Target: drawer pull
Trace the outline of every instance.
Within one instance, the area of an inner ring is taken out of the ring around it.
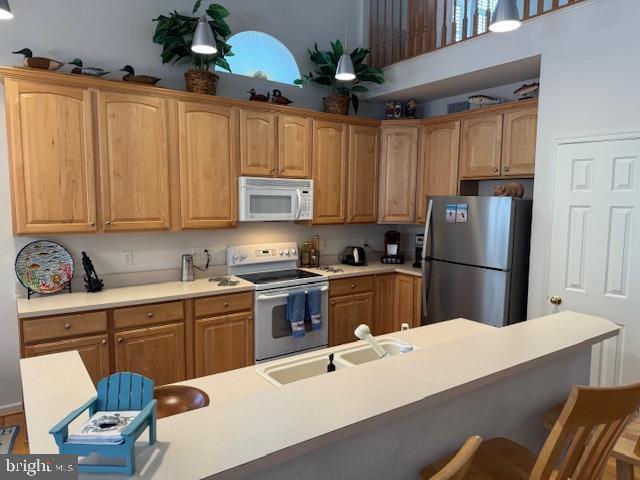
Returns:
[[[73,326],[69,323],[66,323],[64,326],[64,329],[68,330],[72,328],[70,327]]]
[[[154,314],[150,312],[151,313],[147,313],[147,317],[149,318],[153,318],[154,316]]]
[[[223,306],[226,307],[230,304],[228,302],[224,302]]]
[[[357,287],[353,284],[351,284],[350,288],[351,286],[351,289],[355,289],[353,288]]]
[[[118,344],[119,343],[122,343],[123,339],[123,337],[122,339],[121,337],[117,339]]]
[[[101,342],[102,345],[106,345],[107,344],[107,340],[103,339]]]

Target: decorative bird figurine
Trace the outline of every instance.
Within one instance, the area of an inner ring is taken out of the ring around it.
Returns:
[[[109,73],[111,73],[101,68],[93,67],[83,67],[83,60],[77,58],[70,62],[69,63],[76,66],[71,71],[71,73],[76,74],[80,74],[97,77],[101,77]]]
[[[20,54],[25,56],[23,63],[26,67],[48,70],[54,71],[57,70],[65,64],[59,61],[43,57],[34,57],[31,49],[25,48],[24,49],[17,51],[11,53],[16,54]]]
[[[131,65],[125,65],[120,71],[128,73],[123,76],[122,80],[137,83],[151,85],[155,85],[162,79],[147,75],[136,75],[134,69]]]
[[[272,93],[272,103],[282,105],[287,105],[291,103],[292,103],[292,101],[286,97],[282,95],[281,91],[278,89],[274,89]]]
[[[255,89],[253,88],[246,92],[250,94],[250,96],[249,100],[254,101],[268,102],[269,100],[269,92],[265,95],[261,94],[257,94]]]

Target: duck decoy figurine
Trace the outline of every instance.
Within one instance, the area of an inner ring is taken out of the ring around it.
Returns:
[[[292,103],[292,101],[286,97],[282,95],[281,91],[278,89],[274,89],[272,93],[272,101],[274,104],[285,105]]]
[[[122,80],[125,81],[150,85],[155,85],[162,79],[147,75],[136,75],[134,69],[131,65],[125,65],[120,71],[128,73],[123,76]]]
[[[84,67],[81,59],[77,58],[70,62],[69,63],[76,66],[71,71],[71,73],[76,74],[80,74],[97,77],[101,77],[109,73],[111,73],[101,68],[93,67]]]
[[[34,57],[31,49],[25,48],[24,49],[17,51],[11,53],[15,54],[19,54],[24,55],[24,59],[23,64],[27,67],[48,70],[54,71],[57,70],[65,64],[59,61],[43,57]]]
[[[250,94],[250,96],[249,100],[254,101],[268,102],[269,100],[269,92],[265,95],[261,94],[257,94],[255,89],[253,88],[246,92]]]

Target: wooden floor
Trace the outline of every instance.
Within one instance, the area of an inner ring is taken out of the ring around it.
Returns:
[[[0,416],[0,427],[19,425],[20,427],[20,431],[14,444],[13,453],[18,454],[28,454],[29,452],[28,444],[26,436],[26,425],[23,412],[5,416]],[[603,480],[616,480],[615,469],[615,461],[611,459],[607,467]],[[636,472],[635,479],[640,480],[640,472]]]

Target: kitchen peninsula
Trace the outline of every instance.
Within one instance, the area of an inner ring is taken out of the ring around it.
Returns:
[[[605,319],[575,313],[564,312],[499,329],[461,319],[413,329],[412,342],[419,348],[412,352],[354,366],[278,387],[264,380],[251,367],[181,382],[205,390],[212,400],[208,407],[158,420],[158,441],[153,447],[141,442],[137,448],[137,478],[169,479],[230,478],[280,479],[297,478],[414,478],[420,467],[445,452],[458,447],[468,435],[508,436],[535,450],[545,435],[539,420],[543,411],[566,397],[573,384],[588,384],[591,346],[618,334],[619,327]],[[47,433],[51,425],[96,393],[93,384],[76,351],[21,360],[22,381],[31,453],[57,453],[53,438]],[[356,343],[325,349],[326,354],[363,345]],[[301,360],[319,351],[295,357]],[[122,478],[99,475],[101,479]],[[352,461],[357,451],[359,460]]]

